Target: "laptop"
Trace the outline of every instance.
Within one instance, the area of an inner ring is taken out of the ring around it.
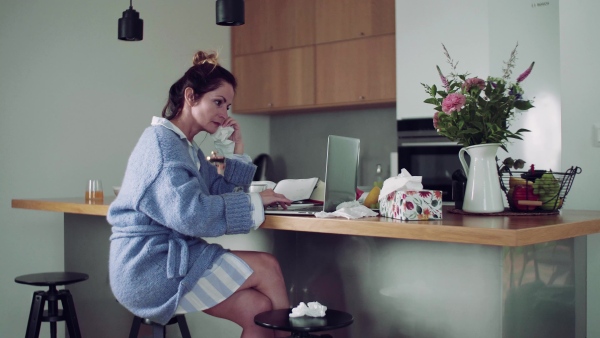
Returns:
[[[325,178],[325,188],[324,201],[323,205],[317,206],[299,206],[293,205],[285,209],[278,207],[269,207],[265,208],[265,214],[270,215],[313,215],[321,211],[328,212],[333,212],[341,202],[356,201],[356,191],[358,172],[360,145],[360,139],[333,135],[329,135],[328,138],[326,163]]]

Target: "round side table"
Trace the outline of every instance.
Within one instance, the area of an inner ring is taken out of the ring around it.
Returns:
[[[281,309],[261,313],[255,316],[254,321],[257,325],[275,330],[279,330],[291,332],[291,338],[297,338],[320,337],[309,333],[313,332],[326,331],[342,328],[348,326],[353,323],[353,315],[342,311],[327,309],[324,317],[310,317],[306,316],[300,317],[289,317],[290,309]]]

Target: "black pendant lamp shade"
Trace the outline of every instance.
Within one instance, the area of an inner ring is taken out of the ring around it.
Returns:
[[[123,17],[118,20],[118,39],[126,41],[139,41],[143,40],[143,21],[140,17],[139,13],[133,9],[132,4],[132,0],[130,0],[130,8],[123,12]]]
[[[216,21],[217,25],[228,26],[234,26],[243,25],[245,22],[244,0],[216,0]]]

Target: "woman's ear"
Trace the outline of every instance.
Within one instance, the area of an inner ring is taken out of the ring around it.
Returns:
[[[184,91],[184,95],[186,103],[190,106],[193,106],[195,102],[195,94],[193,89],[189,87],[186,87]]]

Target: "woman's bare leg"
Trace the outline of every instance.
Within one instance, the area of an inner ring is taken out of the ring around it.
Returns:
[[[290,307],[285,284],[278,262],[271,254],[261,252],[233,251],[231,252],[243,260],[255,271],[231,297],[204,312],[217,317],[231,320],[242,327],[242,338],[256,338],[275,337],[285,337],[290,335],[282,331],[275,331],[263,328],[254,323],[254,316],[259,313],[275,309],[286,309]]]

